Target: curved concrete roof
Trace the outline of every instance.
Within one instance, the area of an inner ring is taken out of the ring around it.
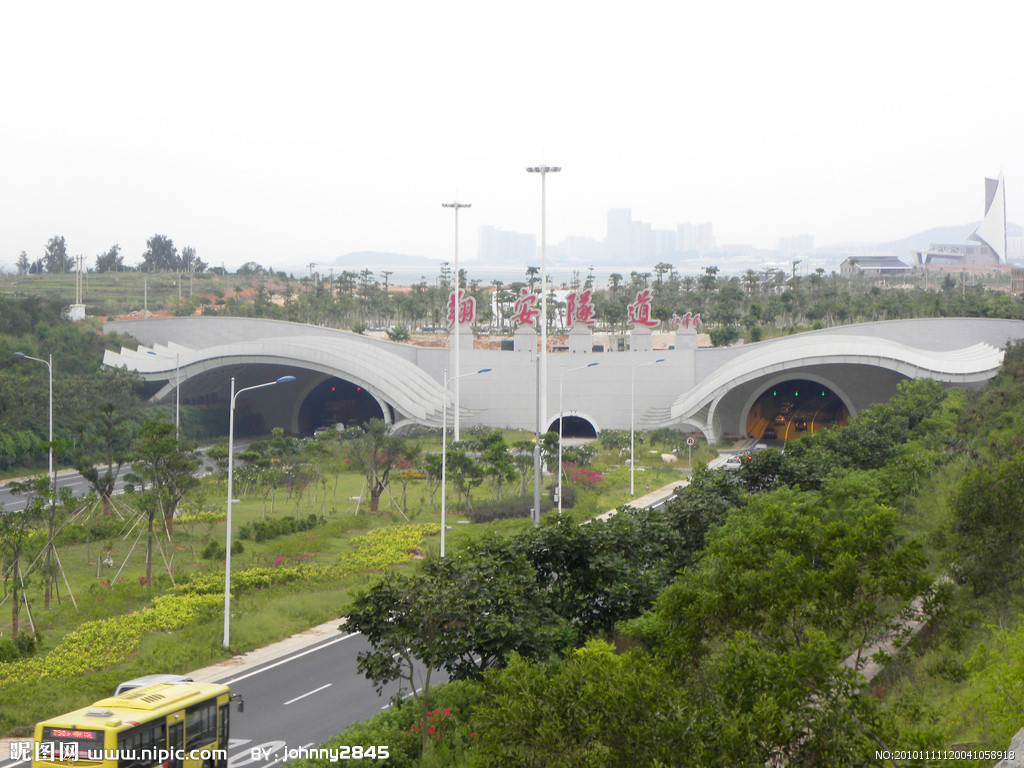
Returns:
[[[865,336],[844,336],[840,339],[805,335],[788,337],[752,346],[714,371],[695,387],[679,396],[671,406],[670,417],[673,421],[690,417],[740,384],[780,371],[790,372],[802,366],[837,364],[868,365],[888,369],[913,378],[925,377],[960,384],[984,381],[992,377],[1002,363],[1003,351],[986,343],[978,343],[965,348],[947,351],[930,351],[908,346],[892,340]]]
[[[349,380],[383,396],[407,417],[429,426],[440,426],[444,391],[443,386],[413,362],[356,338],[295,335],[261,340],[242,340],[192,350],[177,344],[155,345],[151,348],[140,346],[138,351],[123,349],[118,353],[106,351],[103,362],[107,366],[126,366],[137,371],[146,379],[173,379],[178,359],[183,381],[202,372],[233,365],[250,363],[273,364],[310,369]],[[449,411],[454,406],[449,392]]]

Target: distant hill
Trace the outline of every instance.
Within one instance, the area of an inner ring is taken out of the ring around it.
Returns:
[[[361,251],[348,253],[338,257],[330,264],[320,266],[331,266],[354,270],[369,269],[376,271],[389,268],[416,269],[424,269],[432,272],[437,271],[441,262],[426,257],[404,254],[369,251]]]
[[[949,226],[932,228],[907,237],[900,240],[881,243],[877,245],[878,250],[886,250],[901,255],[913,250],[925,250],[932,244],[944,243],[949,244],[968,244],[970,235],[980,226],[981,221],[957,226]],[[1020,225],[1007,222],[1007,237],[1021,237],[1024,231]]]

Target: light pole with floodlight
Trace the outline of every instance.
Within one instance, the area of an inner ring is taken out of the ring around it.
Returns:
[[[534,451],[534,527],[539,526],[540,514],[541,452],[540,442],[541,430],[545,422],[546,400],[547,393],[546,334],[547,315],[546,308],[546,174],[561,172],[561,167],[542,165],[527,168],[527,173],[540,173],[542,184],[541,258],[541,306],[540,345],[538,357],[537,382],[537,404],[535,446]]]
[[[442,559],[445,555],[446,498],[446,442],[448,386],[451,382],[463,377],[481,374],[489,372],[491,368],[484,368],[448,378],[446,368],[444,374],[445,383],[442,412],[442,441],[441,514],[441,527],[440,556]]]
[[[460,369],[460,345],[459,341],[460,323],[459,315],[461,307],[459,298],[460,280],[458,254],[458,217],[459,209],[471,207],[471,205],[458,202],[442,203],[442,208],[450,208],[454,210],[455,220],[454,268],[455,276],[455,309],[453,333],[454,354],[453,367],[456,374],[454,405],[454,423],[453,428],[454,440],[458,441],[460,437],[460,397],[461,387],[457,380]]]
[[[630,410],[630,497],[633,498],[634,490],[635,457],[634,448],[634,412],[635,390],[635,372],[639,368],[664,362],[665,358],[660,358],[653,361],[646,362],[633,365],[631,371],[631,387]]]
[[[176,366],[175,367],[175,418],[176,438],[180,440],[180,353],[175,353]],[[154,356],[165,357],[149,349],[147,353]]]
[[[48,473],[51,513],[56,502],[56,479],[53,463],[53,381],[52,354],[48,354],[48,360],[30,356],[20,352],[15,352],[14,355],[21,358],[38,362],[48,366],[48,410],[49,414],[48,439]],[[45,607],[49,608],[51,571],[50,562],[50,554],[53,549],[53,536],[52,531],[53,515],[51,514],[50,521],[51,530],[46,550],[45,571],[46,584],[45,591]]]
[[[229,648],[230,614],[230,586],[231,552],[232,499],[233,489],[233,440],[234,410],[237,397],[244,392],[295,380],[295,376],[287,375],[272,381],[248,387],[235,391],[235,378],[231,377],[231,390],[229,424],[228,467],[227,494],[226,546],[225,565],[224,621],[223,644],[225,648]]]
[[[586,365],[580,366],[565,370],[564,365],[560,375],[559,396],[559,426],[558,449],[558,481],[557,486],[558,512],[561,517],[562,509],[562,448],[564,412],[563,407],[563,387],[565,374],[593,367],[600,364],[597,362],[593,362]]]

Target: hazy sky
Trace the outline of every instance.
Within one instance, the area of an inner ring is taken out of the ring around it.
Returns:
[[[250,259],[281,269],[361,250],[394,251],[448,260],[453,248],[453,214],[440,205],[456,198],[473,206],[460,214],[460,258],[473,259],[479,225],[538,234],[540,225],[540,180],[524,168],[541,162],[564,167],[548,180],[548,241],[574,235],[604,238],[607,209],[622,206],[659,228],[711,220],[719,242],[774,247],[779,236],[812,233],[817,244],[898,238],[932,226],[962,224],[983,216],[984,177],[1006,174],[1008,219],[1024,220],[1024,115],[1020,18],[1016,2],[599,2],[422,2],[133,2],[4,2],[0,9],[0,264],[10,270],[22,249],[36,259],[51,235],[63,234],[71,253],[93,257],[118,242],[129,265],[138,262],[148,237],[163,233],[209,262],[233,268]]]

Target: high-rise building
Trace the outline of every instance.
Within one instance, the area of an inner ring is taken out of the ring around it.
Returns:
[[[478,227],[478,247],[477,260],[482,263],[492,263],[528,265],[534,263],[537,259],[536,246],[536,239],[534,235],[501,230],[490,225]]]
[[[631,209],[613,209],[608,211],[607,218],[607,231],[605,243],[606,259],[609,263],[628,263],[632,258],[632,243],[633,239]]]
[[[682,252],[694,250],[706,251],[715,249],[716,243],[711,222],[707,222],[695,225],[690,222],[685,222],[677,226],[676,234],[677,242],[677,250]]]

